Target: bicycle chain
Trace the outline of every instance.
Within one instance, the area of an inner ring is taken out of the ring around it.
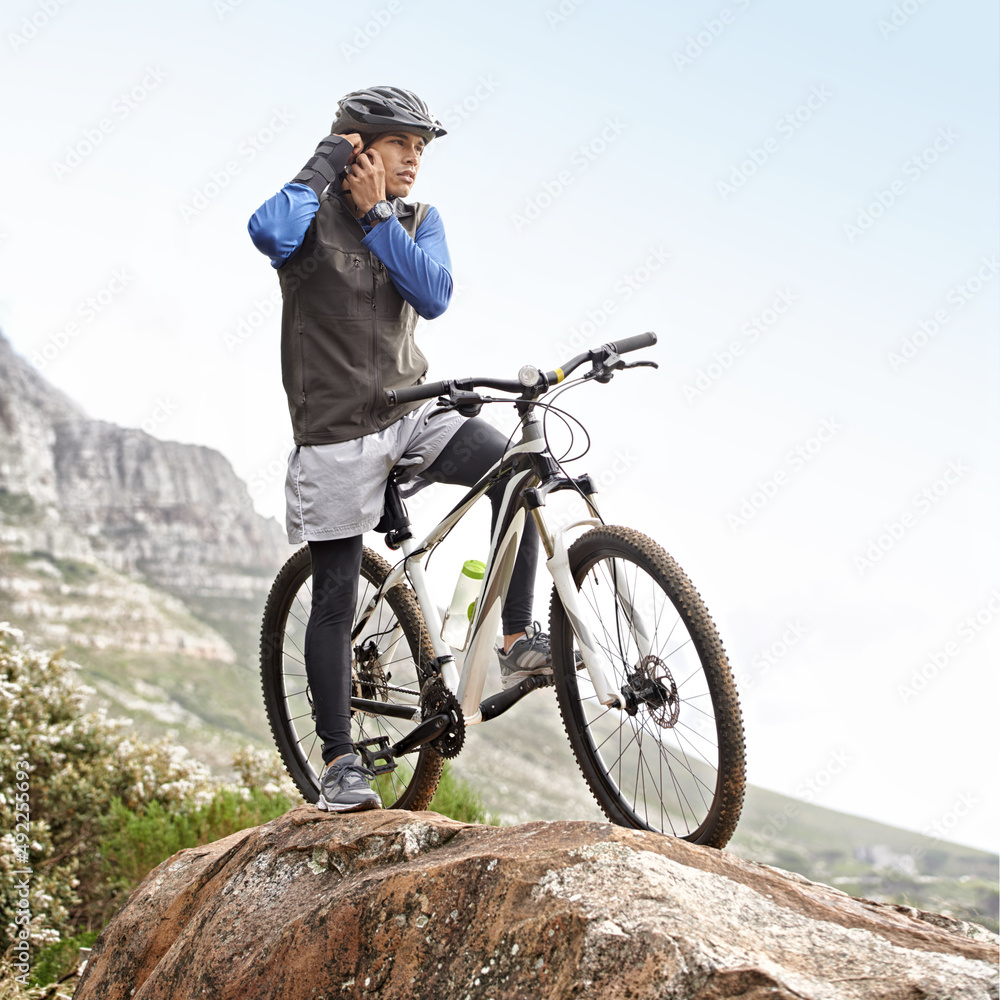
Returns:
[[[425,684],[421,695],[422,717],[428,718],[434,715],[446,713],[450,714],[453,720],[452,725],[428,745],[432,747],[445,758],[453,758],[459,754],[464,745],[465,729],[464,715],[456,697],[445,685],[441,676],[435,676]]]

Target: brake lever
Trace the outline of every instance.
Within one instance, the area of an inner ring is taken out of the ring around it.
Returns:
[[[427,413],[425,420],[430,420],[433,416],[450,412],[456,408],[446,397],[439,397],[436,407]]]
[[[659,368],[658,363],[651,361],[639,361],[631,363],[626,363],[617,355],[611,355],[615,360],[610,364],[603,363],[597,364],[587,373],[582,378],[587,379],[594,379],[603,384],[610,382],[616,371],[645,366]]]
[[[428,413],[427,419],[437,414],[455,410],[465,417],[471,417],[479,415],[485,400],[478,393],[455,389],[447,396],[440,396],[437,401],[437,407]]]

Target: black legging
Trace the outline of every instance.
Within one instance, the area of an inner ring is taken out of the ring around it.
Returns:
[[[353,751],[350,716],[351,674],[350,631],[356,607],[364,537],[359,535],[333,541],[309,541],[313,580],[312,607],[306,632],[304,653],[307,675],[316,716],[316,731],[323,744],[323,762]],[[508,439],[480,417],[465,421],[422,477],[431,481],[472,487],[501,457]],[[528,517],[525,524],[507,595],[501,614],[506,636],[523,631],[531,622],[534,575],[538,557],[538,537],[533,518]],[[490,532],[495,528],[503,492],[502,482],[488,491],[493,509]]]

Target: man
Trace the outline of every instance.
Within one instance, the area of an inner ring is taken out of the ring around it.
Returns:
[[[383,392],[422,383],[428,364],[412,337],[418,316],[431,320],[445,311],[452,293],[451,265],[440,215],[431,205],[404,202],[416,180],[425,145],[446,132],[414,93],[394,87],[371,87],[342,97],[332,129],[299,174],[256,211],[249,222],[250,237],[277,270],[283,297],[281,362],[295,442],[286,477],[286,524],[290,543],[309,542],[313,573],[313,599],[303,652],[325,766],[318,808],[340,812],[380,807],[351,739],[351,626],[356,604],[364,533],[380,519],[385,481],[400,457],[420,457],[422,480],[472,485],[502,456],[506,439],[487,422],[450,413],[428,417],[434,402],[387,406]],[[551,671],[548,639],[531,620],[532,586],[539,545],[533,522],[527,520],[503,611],[504,647],[498,651],[505,688],[530,674]],[[491,490],[495,523],[501,494]]]

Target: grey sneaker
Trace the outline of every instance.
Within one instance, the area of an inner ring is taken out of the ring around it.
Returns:
[[[506,689],[515,685],[528,676],[552,673],[550,644],[547,634],[540,631],[539,624],[535,622],[525,629],[525,636],[515,641],[507,654],[501,648],[497,650],[500,667],[502,689]]]
[[[381,804],[378,794],[369,786],[369,781],[375,777],[374,773],[362,765],[360,756],[356,754],[348,754],[333,763],[323,771],[320,782],[320,793],[317,805],[320,810],[338,812],[350,812],[381,808]]]

